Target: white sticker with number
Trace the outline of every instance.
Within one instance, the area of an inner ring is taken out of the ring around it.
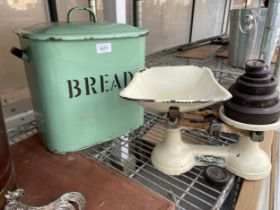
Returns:
[[[112,52],[112,44],[110,43],[99,43],[101,44],[96,44],[97,55],[98,54],[108,53]]]

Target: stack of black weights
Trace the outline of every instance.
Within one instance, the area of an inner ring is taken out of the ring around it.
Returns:
[[[232,99],[224,103],[225,114],[233,120],[248,124],[252,124],[261,125],[274,123],[278,121],[280,114],[279,94],[277,90],[276,91],[277,83],[275,79],[272,75],[270,71],[263,60],[256,60],[247,61],[245,65],[246,66],[245,73],[237,79],[235,83],[229,88],[229,92],[233,95]]]

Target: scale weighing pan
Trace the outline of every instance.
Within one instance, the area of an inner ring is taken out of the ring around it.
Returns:
[[[212,72],[209,68],[193,66],[160,66],[142,70],[136,73],[133,79],[127,87],[121,91],[120,96],[125,99],[133,101],[137,103],[145,108],[160,112],[167,112],[169,108],[175,106],[179,108],[181,112],[188,112],[197,110],[211,105],[215,103],[227,100],[231,98],[231,94],[216,81]]]

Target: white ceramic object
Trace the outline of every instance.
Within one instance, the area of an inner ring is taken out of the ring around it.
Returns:
[[[204,108],[215,103],[227,100],[231,98],[231,94],[216,81],[211,70],[205,67],[189,66],[164,66],[162,67],[155,67],[142,70],[136,73],[133,79],[127,87],[121,91],[120,96],[128,100],[131,100],[141,105],[145,108],[161,112],[167,112],[171,106],[179,107],[181,112],[186,112]]]
[[[259,143],[251,140],[249,136],[240,136],[239,142],[232,145],[226,146],[195,145],[183,142],[181,135],[181,128],[176,129],[167,129],[166,134],[165,141],[162,142],[156,145],[155,149],[153,150],[151,159],[154,167],[166,174],[171,175],[179,175],[188,171],[195,166],[199,166],[216,165],[224,167],[231,172],[247,180],[257,180],[265,178],[270,174],[271,166],[270,160],[267,154],[259,147]]]
[[[181,128],[176,129],[167,129],[165,140],[157,145],[154,150],[151,157],[154,167],[163,172],[170,175],[178,175],[190,170],[193,166],[217,165],[225,167],[231,172],[247,180],[257,180],[265,178],[270,174],[271,168],[270,158],[268,156],[259,146],[259,142],[253,142],[248,135],[243,135],[239,132],[240,138],[239,142],[228,146],[220,146],[198,145],[189,144],[184,142],[181,137]],[[266,131],[278,128],[280,127],[280,121],[272,124],[262,125],[256,125],[241,123],[229,118],[224,114],[223,108],[222,106],[219,113],[222,120],[227,124],[242,130],[257,131]]]

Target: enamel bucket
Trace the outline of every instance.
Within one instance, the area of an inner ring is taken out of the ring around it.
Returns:
[[[229,54],[229,61],[228,59],[229,64],[235,67],[244,68],[246,61],[257,58],[259,57],[259,53],[264,30],[267,11],[267,8],[254,8],[252,9],[236,9],[230,11],[230,31]]]

